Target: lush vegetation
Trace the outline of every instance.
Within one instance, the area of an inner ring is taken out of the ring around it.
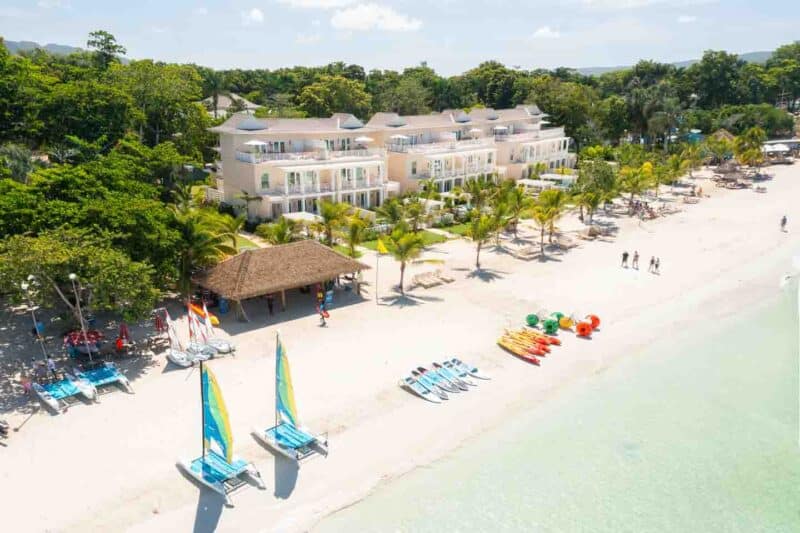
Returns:
[[[735,156],[744,164],[759,164],[762,139],[792,130],[792,117],[773,105],[781,101],[792,112],[800,97],[800,42],[780,47],[766,65],[745,64],[732,54],[709,50],[699,63],[683,69],[644,60],[632,68],[595,77],[584,77],[568,69],[521,71],[490,60],[458,76],[442,77],[424,64],[399,72],[335,63],[320,67],[217,71],[194,65],[168,64],[150,60],[119,61],[125,49],[107,32],[97,31],[88,36],[88,51],[60,57],[41,51],[12,56],[0,45],[0,292],[18,302],[32,296],[40,304],[58,304],[73,310],[71,273],[81,282],[80,297],[94,309],[114,310],[128,317],[144,316],[164,290],[190,296],[192,274],[249,244],[237,235],[246,220],[221,213],[192,194],[191,186],[199,168],[213,160],[215,140],[207,129],[215,123],[199,100],[211,96],[212,108],[222,94],[235,92],[263,106],[259,114],[284,117],[324,116],[334,112],[351,112],[364,119],[377,110],[408,114],[481,106],[500,108],[535,102],[575,139],[581,155],[578,183],[568,196],[543,195],[535,202],[511,184],[493,185],[488,178],[464,186],[464,200],[446,199],[446,214],[429,214],[424,200],[437,197],[434,188],[424,183],[419,194],[388,202],[374,213],[386,230],[384,247],[403,264],[416,259],[423,248],[444,238],[423,229],[432,222],[473,239],[478,267],[481,249],[528,216],[542,227],[542,240],[552,233],[566,202],[577,207],[590,222],[594,212],[617,194],[635,196],[698,166],[702,160],[718,161]],[[283,219],[258,227],[257,234],[275,245],[313,235],[355,257],[358,246],[377,247],[378,236],[373,224],[342,205],[322,204],[320,222],[307,228]],[[702,146],[683,143],[683,134],[693,127],[708,133],[723,126],[739,137],[733,142],[710,136]],[[33,275],[26,292],[20,284]]]

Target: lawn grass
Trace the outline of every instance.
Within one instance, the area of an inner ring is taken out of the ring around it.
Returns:
[[[462,223],[456,225],[440,228],[446,231],[455,235],[461,236],[465,236],[467,232],[469,225],[468,223]]]
[[[243,236],[237,233],[236,238],[236,244],[237,250],[242,251],[240,250],[251,248],[256,249],[260,247],[257,244]]]
[[[428,246],[444,242],[448,239],[447,238],[439,234],[425,230],[418,232],[422,237],[424,245]],[[362,247],[375,251],[377,250],[377,240],[369,240],[371,241],[366,241],[361,244]]]
[[[340,253],[346,256],[350,257],[350,251],[348,247],[343,245],[338,244],[334,244],[333,248]],[[360,251],[356,250],[355,251],[355,258],[359,258],[363,255]]]

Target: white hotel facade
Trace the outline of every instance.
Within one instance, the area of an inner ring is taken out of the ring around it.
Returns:
[[[535,106],[518,106],[507,110],[476,109],[468,113],[458,110],[448,110],[430,115],[402,116],[392,113],[377,113],[366,124],[350,114],[338,114],[322,119],[258,119],[248,114],[237,114],[211,130],[219,135],[221,178],[216,189],[209,189],[209,196],[234,205],[242,205],[245,197],[251,197],[247,211],[251,217],[274,219],[284,214],[304,211],[316,214],[320,200],[344,202],[366,209],[381,205],[386,197],[417,189],[421,180],[431,180],[442,193],[481,175],[496,175],[500,178],[525,178],[531,165],[542,162],[549,170],[575,166],[574,154],[568,153],[569,141],[562,128],[544,128],[546,116]]]

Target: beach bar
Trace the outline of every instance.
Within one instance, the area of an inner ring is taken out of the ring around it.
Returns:
[[[280,294],[282,310],[286,310],[286,290],[298,289],[324,283],[344,275],[349,275],[352,280],[354,293],[359,294],[357,273],[370,267],[333,250],[314,240],[304,240],[296,242],[264,248],[247,250],[235,256],[229,258],[195,276],[195,283],[234,303],[239,313],[246,319],[241,303],[244,300],[272,294]]]

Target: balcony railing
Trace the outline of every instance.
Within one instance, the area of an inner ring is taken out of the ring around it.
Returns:
[[[316,184],[308,183],[302,185],[298,184],[291,184],[286,187],[279,186],[260,190],[260,194],[270,196],[309,195],[342,191],[350,191],[358,189],[383,187],[385,181],[381,178],[374,177],[369,180],[354,180],[351,182],[342,182],[341,188],[337,189],[333,184],[327,183]]]
[[[236,151],[235,156],[238,161],[254,164],[276,161],[321,161],[334,159],[384,157],[386,150],[379,148],[368,148],[370,149],[346,150],[321,150],[309,152],[262,153],[258,152],[254,153],[240,151]]]
[[[460,178],[482,174],[491,174],[497,172],[497,167],[490,165],[482,166],[468,167],[460,169],[440,171],[428,172],[422,174],[418,174],[414,177],[418,179],[431,179],[438,180],[443,179]]]
[[[565,133],[563,128],[551,128],[553,129],[540,130],[514,134],[502,133],[496,133],[493,138],[498,142],[520,142],[544,140],[564,137]]]
[[[491,148],[494,144],[494,138],[480,138],[455,141],[457,140],[428,143],[406,144],[408,143],[391,143],[387,144],[387,148],[390,152],[423,154],[453,151],[459,151],[484,148]]]

